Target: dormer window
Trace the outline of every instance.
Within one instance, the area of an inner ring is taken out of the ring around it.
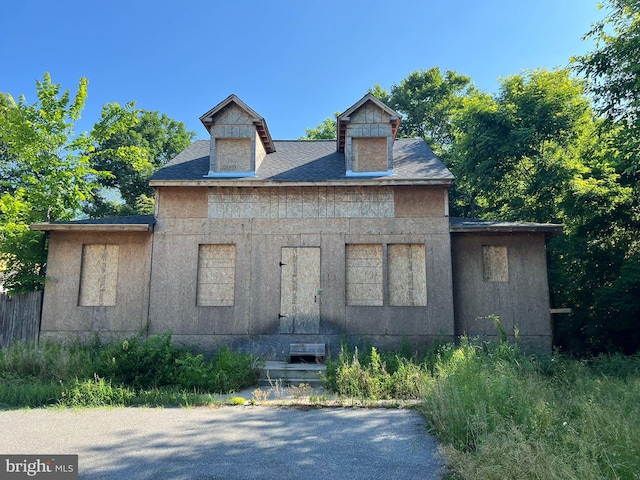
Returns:
[[[400,121],[400,116],[370,93],[338,117],[338,151],[344,152],[346,173],[347,176],[378,176],[391,175],[393,171],[393,145]]]
[[[243,102],[236,95],[232,95],[204,115],[200,119],[211,135],[210,150],[210,168],[206,177],[213,178],[231,178],[252,177],[262,161],[267,154],[275,151],[265,120]]]

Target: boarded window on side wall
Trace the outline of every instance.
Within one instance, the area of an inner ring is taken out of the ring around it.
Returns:
[[[387,137],[356,137],[352,139],[352,171],[357,172],[386,172],[388,169],[388,160]]]
[[[394,306],[423,306],[427,305],[426,282],[425,251],[424,244],[389,244],[387,253],[388,265],[389,305]]]
[[[119,246],[110,244],[84,244],[82,250],[82,259],[79,301],[79,306],[114,306],[116,302],[118,267]]]
[[[356,306],[379,306],[383,305],[383,278],[382,245],[374,244],[348,244],[346,247],[346,297],[347,305]]]
[[[198,271],[197,300],[197,306],[234,306],[236,246],[229,244],[199,244]]]
[[[482,247],[483,251],[483,280],[489,282],[508,282],[509,280],[508,259],[507,246],[485,245]]]

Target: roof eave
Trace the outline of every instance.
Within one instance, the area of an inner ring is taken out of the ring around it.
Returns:
[[[62,231],[75,232],[80,231],[103,232],[153,232],[153,224],[107,224],[67,223],[55,223],[43,222],[30,225],[30,229],[36,231]]]
[[[542,225],[479,225],[475,226],[469,225],[450,225],[450,233],[535,233],[543,233],[548,237],[554,236],[563,233],[563,225],[551,224],[544,224]]]
[[[149,184],[153,187],[210,187],[215,186],[254,187],[309,186],[378,186],[382,185],[389,186],[428,185],[435,185],[450,186],[453,182],[453,178],[435,179],[409,179],[350,177],[351,178],[328,180],[310,181],[285,181],[267,180],[252,178],[225,179],[179,180],[151,180]]]

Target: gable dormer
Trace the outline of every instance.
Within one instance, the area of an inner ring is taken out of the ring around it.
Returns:
[[[393,173],[393,145],[400,122],[400,115],[371,94],[367,94],[362,99],[339,116],[337,120],[337,127],[338,133],[337,146],[338,152],[344,152],[346,172],[346,176],[376,176],[389,175]]]
[[[206,177],[224,177],[228,178],[237,177],[251,177],[267,154],[274,152],[275,148],[264,118],[259,115],[233,94],[199,118],[210,134],[210,150],[209,171]]]

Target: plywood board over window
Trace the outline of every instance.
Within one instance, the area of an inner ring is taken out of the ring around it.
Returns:
[[[203,244],[199,246],[198,269],[197,302],[197,306],[234,306],[235,277],[235,266],[236,250],[235,245],[221,244]]]
[[[216,172],[246,172],[252,170],[251,163],[252,152],[251,139],[247,138],[215,138]]]
[[[346,247],[346,287],[347,305],[358,306],[378,306],[383,305],[383,275],[382,252],[382,245],[376,244],[348,244]]]
[[[388,150],[386,137],[356,137],[352,139],[352,170],[355,172],[385,172],[389,169],[388,162]]]
[[[426,286],[425,250],[423,244],[390,244],[387,251],[388,265],[389,304],[392,306],[425,306],[427,302]]]
[[[110,244],[84,244],[82,250],[82,259],[79,301],[79,306],[114,306],[116,302],[118,267],[119,246]]]
[[[508,257],[507,246],[483,245],[483,280],[489,282],[508,282],[509,280]]]

